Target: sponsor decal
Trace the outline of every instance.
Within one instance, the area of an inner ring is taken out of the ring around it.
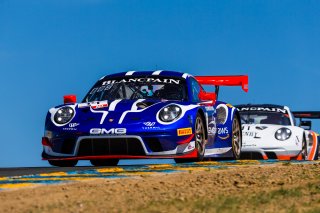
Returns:
[[[216,122],[216,118],[214,114],[215,114],[215,109],[213,115],[212,113],[212,118],[210,122],[208,124],[208,136],[212,136],[216,135],[217,131]]]
[[[243,125],[242,127],[242,131],[245,130],[246,127],[247,127],[247,130],[250,130],[250,126],[246,126]]]
[[[252,137],[256,139],[260,139],[262,137],[258,136],[258,133],[257,132],[249,131],[243,131],[243,136],[250,137]]]
[[[192,133],[192,128],[190,127],[188,128],[177,129],[177,135],[180,136],[191,135]]]
[[[241,107],[243,108],[238,108],[238,110],[242,112],[247,111],[256,111],[271,112],[276,112],[280,113],[287,114],[287,110],[285,109],[270,107]]]
[[[109,80],[102,82],[102,85],[118,84],[119,83],[136,82],[143,83],[147,82],[154,83],[160,83],[175,84],[179,84],[180,82],[180,80],[176,79],[172,79],[150,78],[127,78],[129,79],[113,80]]]
[[[78,126],[79,125],[81,124],[77,123],[69,123],[69,127],[72,128],[74,128]]]
[[[68,131],[75,131],[78,129],[76,127],[80,125],[79,123],[70,123],[69,122],[68,127],[64,127],[63,130]]]
[[[92,89],[90,93],[91,95],[97,92],[105,91],[106,90],[110,90],[112,88],[113,84],[107,84],[109,85],[104,85],[100,87],[96,87]]]
[[[78,106],[78,108],[84,108],[89,107],[89,104],[87,103],[79,103]]]
[[[195,149],[195,143],[193,142],[189,143],[188,145],[183,152],[187,152],[191,151]]]
[[[228,128],[226,127],[222,127],[224,128],[218,128],[218,132],[219,136],[221,134],[229,134]]]
[[[224,128],[218,128],[218,138],[222,139],[220,140],[225,140],[229,138],[230,136],[229,132],[227,127],[222,127]]]
[[[143,123],[145,126],[152,127],[155,125],[155,122],[145,122]]]
[[[104,108],[108,107],[108,104],[106,103],[102,104],[99,104],[91,105],[92,110],[93,109],[97,109]]]
[[[208,127],[208,135],[215,135],[217,131],[217,128],[215,127]]]
[[[146,126],[141,128],[143,129],[146,130],[148,130],[160,129],[160,127],[155,126],[156,122],[144,122],[143,124]]]
[[[93,128],[91,129],[90,130],[90,134],[98,135],[103,134],[113,134],[122,135],[126,134],[127,131],[126,128],[113,128],[109,129],[101,128]]]
[[[230,134],[227,134],[225,137],[221,136],[218,135],[218,138],[222,139],[220,140],[225,140],[229,138],[230,136]]]
[[[252,144],[248,144],[248,145],[244,143],[243,144],[242,146],[245,147],[256,147],[258,145]]]

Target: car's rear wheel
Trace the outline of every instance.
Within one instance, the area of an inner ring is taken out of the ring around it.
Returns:
[[[118,164],[119,160],[120,159],[101,159],[97,160],[90,160],[91,164],[94,166],[116,166]]]
[[[237,116],[236,115],[233,119],[232,126],[232,144],[233,158],[237,160],[238,159],[240,159],[241,152],[242,140],[241,133],[241,129],[239,120]]]
[[[49,164],[53,166],[64,167],[72,167],[76,166],[76,165],[78,161],[79,160],[48,160]]]
[[[202,161],[204,157],[205,151],[205,132],[204,123],[200,114],[198,113],[196,118],[195,127],[195,147],[197,151],[197,158],[192,158],[188,159],[184,158],[176,158],[175,161],[176,163],[180,163],[198,161]]]

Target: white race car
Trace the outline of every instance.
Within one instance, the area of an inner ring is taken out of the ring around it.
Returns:
[[[319,155],[319,151],[318,134],[311,130],[311,121],[303,121],[302,118],[306,118],[313,119],[320,118],[320,112],[291,112],[289,108],[285,106],[266,104],[261,105],[240,105],[236,106],[240,113],[242,129],[243,142],[241,152],[242,153],[241,158],[246,159],[264,159],[293,160],[317,160]],[[300,123],[297,127],[296,118],[300,118]]]

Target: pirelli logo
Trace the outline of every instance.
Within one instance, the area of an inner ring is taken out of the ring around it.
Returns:
[[[181,129],[177,129],[177,135],[180,136],[191,135],[192,133],[192,128],[183,128]]]

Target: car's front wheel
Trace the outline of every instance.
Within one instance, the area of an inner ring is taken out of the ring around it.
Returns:
[[[307,147],[306,136],[303,136],[302,147],[301,153],[303,161],[304,160],[308,160],[308,154]]]
[[[198,161],[202,161],[204,157],[205,153],[205,147],[206,143],[205,136],[205,132],[204,123],[200,114],[198,113],[196,118],[195,127],[195,148],[197,151],[197,158],[176,158],[175,161],[176,163],[180,163]]]
[[[90,160],[91,164],[94,166],[116,166],[118,164],[119,160],[120,159],[101,159],[97,160]]]
[[[53,166],[64,167],[72,167],[76,166],[76,165],[78,161],[79,160],[48,160],[49,164]]]
[[[318,160],[319,159],[320,149],[319,151],[320,147],[320,146],[319,142],[318,142],[316,150],[315,156],[313,160]]]
[[[202,161],[204,157],[205,153],[205,132],[204,123],[199,113],[197,115],[195,127],[195,144],[198,154],[197,160],[200,161]]]
[[[232,145],[233,157],[235,160],[240,159],[241,151],[242,142],[241,131],[240,122],[237,116],[236,115],[233,119],[232,126]]]

